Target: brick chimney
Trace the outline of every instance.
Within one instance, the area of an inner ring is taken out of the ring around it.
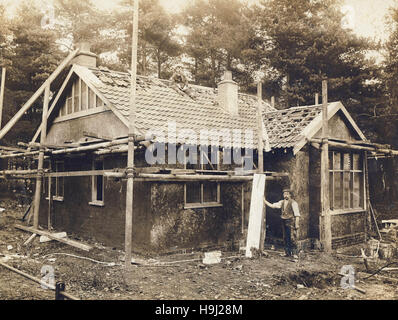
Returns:
[[[80,51],[76,57],[72,60],[72,64],[75,64],[88,67],[96,67],[97,65],[97,55],[93,53],[90,51],[91,47],[89,43],[87,42],[81,42],[76,45],[77,46],[75,47],[80,49]]]
[[[218,83],[218,101],[219,105],[231,114],[237,116],[238,114],[238,84],[232,80],[232,71],[225,71],[224,76],[222,81]]]

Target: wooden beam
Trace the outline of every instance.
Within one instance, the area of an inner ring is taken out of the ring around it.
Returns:
[[[87,151],[98,150],[96,149],[111,147],[117,145],[124,144],[128,143],[128,139],[121,139],[119,140],[113,140],[113,141],[97,143],[85,146],[81,146],[73,148],[70,148],[55,150],[51,152],[54,155],[69,153],[73,153]]]
[[[329,146],[337,148],[343,150],[353,150],[366,151],[377,152],[385,154],[394,155],[398,155],[398,151],[397,150],[387,149],[380,147],[381,145],[368,142],[359,142],[361,141],[353,142],[344,142],[330,141],[334,139],[330,139],[328,140]],[[317,143],[321,143],[321,139],[311,139],[310,142]]]
[[[41,95],[45,91],[46,87],[51,85],[51,84],[55,79],[72,60],[76,56],[80,49],[76,49],[75,51],[71,52],[68,56],[56,69],[35,93],[31,97],[19,110],[14,116],[0,131],[0,141],[4,137],[15,124],[23,115],[33,104]]]
[[[328,125],[328,101],[327,82],[325,79],[322,83],[322,140],[321,163],[321,204],[320,227],[320,236],[324,251],[328,253],[332,252],[331,216],[330,213],[329,184],[329,147],[328,138],[329,134]]]
[[[251,258],[252,256],[252,248],[259,250],[263,250],[263,245],[261,245],[261,241],[263,238],[262,234],[263,230],[262,231],[264,216],[264,196],[266,181],[265,175],[261,174],[255,174],[253,178],[251,198],[250,205],[250,209],[248,231],[246,245],[246,249],[245,256]]]
[[[16,158],[21,157],[30,157],[35,156],[39,154],[39,151],[33,151],[31,152],[18,153],[12,154],[0,155],[0,159]]]
[[[0,146],[0,150],[10,151],[17,152],[27,152],[27,150],[25,149],[13,147],[4,146]]]
[[[47,283],[43,283],[42,279],[39,279],[32,276],[26,273],[15,268],[4,263],[0,262],[0,265],[7,269],[16,273],[20,275],[37,283],[44,285],[48,288],[54,291],[56,290],[56,287],[52,285]],[[80,300],[80,299],[70,294],[63,291],[59,294],[71,300]]]
[[[5,67],[2,67],[1,85],[0,88],[0,129],[1,127],[2,121],[3,107],[4,101],[5,87],[6,69]]]
[[[126,203],[125,243],[125,266],[127,271],[131,268],[132,248],[132,229],[133,207],[134,171],[134,155],[135,133],[135,121],[136,113],[135,115],[136,103],[136,88],[137,66],[138,29],[138,20],[139,0],[135,0],[133,10],[134,14],[133,19],[132,46],[131,80],[130,101],[128,136],[128,149],[127,170],[127,174]]]
[[[263,133],[263,127],[262,106],[262,83],[260,80],[257,85],[257,100],[258,98],[257,107],[257,124],[258,146],[257,148],[258,152],[258,172],[259,174],[263,172],[264,170],[264,161],[263,154],[264,150]]]
[[[85,251],[89,251],[93,248],[90,246],[77,241],[65,238],[60,238],[55,236],[49,232],[36,229],[37,228],[28,227],[20,225],[15,225],[15,228],[35,234],[37,234],[45,236],[53,240],[59,241],[60,242],[77,248]]]
[[[34,221],[33,226],[37,229],[39,225],[39,217],[40,203],[42,186],[44,158],[44,147],[41,146],[39,151],[38,168],[38,172],[36,180],[36,184],[34,200],[35,205],[34,206]],[[40,140],[42,144],[46,141],[47,125],[47,116],[49,104],[50,84],[48,84],[45,89],[45,92],[43,105],[41,129],[41,138]]]

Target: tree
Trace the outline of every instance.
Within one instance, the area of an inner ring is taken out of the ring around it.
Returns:
[[[86,42],[90,43],[92,51],[98,54],[112,49],[114,44],[111,40],[112,38],[112,28],[111,19],[109,13],[98,9],[91,0],[82,1],[80,0],[59,0],[55,2],[56,31],[57,30],[62,44],[70,50],[80,42]]]
[[[247,6],[238,0],[196,0],[181,13],[181,24],[188,29],[188,33],[185,38],[185,53],[193,59],[192,69],[192,73],[196,83],[204,85],[215,86],[217,81],[221,76],[224,70],[232,70],[237,78],[241,80],[251,78],[244,67],[240,66],[243,58],[242,54],[254,36],[254,30],[247,15]]]
[[[138,54],[138,70],[140,74],[145,75],[156,72],[159,78],[168,71],[163,70],[163,66],[173,58],[179,56],[181,50],[180,45],[175,36],[175,32],[176,22],[175,17],[167,13],[160,4],[158,0],[144,0],[140,2]],[[122,9],[115,15],[115,24],[121,33],[121,45],[118,50],[119,57],[126,69],[129,68],[131,61],[131,46],[133,6],[131,0],[124,0],[121,4]]]
[[[62,54],[56,44],[56,32],[41,27],[41,22],[43,15],[41,11],[31,3],[23,2],[18,8],[15,17],[11,20],[9,24],[12,35],[12,41],[9,45],[9,49],[12,53],[9,58],[12,63],[8,68],[6,85],[7,89],[6,102],[4,110],[4,125],[31,96],[56,68],[62,58]],[[14,140],[19,136],[29,140],[41,119],[42,101],[38,100],[29,110],[26,116],[19,121],[17,125],[7,137],[8,140]]]
[[[370,41],[358,37],[350,30],[343,28],[342,23],[343,16],[340,10],[339,2],[335,0],[322,1],[318,0],[263,0],[260,6],[253,8],[259,15],[262,30],[267,30],[264,40],[267,44],[263,53],[269,61],[271,67],[275,69],[279,75],[277,80],[285,101],[285,106],[293,106],[313,103],[315,93],[320,91],[321,82],[323,78],[327,77],[329,81],[329,95],[332,100],[341,100],[349,104],[359,105],[365,92],[364,83],[372,78],[374,64],[366,60],[366,52],[372,48]]]

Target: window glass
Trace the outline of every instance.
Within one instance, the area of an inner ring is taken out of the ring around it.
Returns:
[[[201,183],[199,182],[191,182],[186,184],[186,202],[189,203],[201,203]]]
[[[329,165],[330,170],[329,171],[330,205],[332,210],[339,209],[346,209],[344,210],[363,208],[364,204],[363,188],[364,184],[363,180],[364,178],[362,170],[362,155],[357,153],[345,153],[333,152],[333,158],[329,152],[329,160],[333,162],[333,166]]]
[[[87,110],[87,86],[82,80],[81,85],[81,110]]]
[[[217,193],[218,185],[216,182],[206,182],[204,183],[203,184],[203,202],[216,202],[218,201],[217,197]]]

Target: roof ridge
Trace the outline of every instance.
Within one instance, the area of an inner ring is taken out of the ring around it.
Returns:
[[[101,69],[101,67],[87,67],[88,69],[95,70],[102,72],[111,72],[126,75],[130,75],[130,73],[128,72],[117,71],[108,69],[106,70]],[[163,79],[156,77],[151,76],[139,75],[137,73],[137,78],[143,78],[151,80],[155,80],[169,83],[172,81],[168,79]],[[188,83],[189,86],[194,87],[205,90],[212,91],[217,90],[217,88],[210,87],[191,83]],[[238,92],[238,95],[247,96],[253,98],[258,97],[254,94],[252,94],[244,92]],[[263,99],[262,100],[263,102],[270,106],[271,104],[267,101]]]

